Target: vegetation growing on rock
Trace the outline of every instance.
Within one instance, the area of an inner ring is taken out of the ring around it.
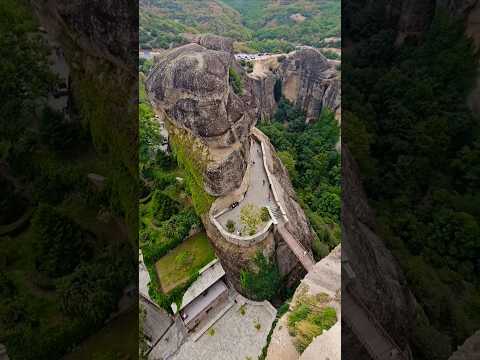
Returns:
[[[263,222],[261,209],[253,204],[248,203],[243,206],[240,212],[240,217],[241,223],[244,227],[244,231],[246,232],[246,235],[254,235],[257,231],[258,226]]]
[[[333,326],[337,321],[336,310],[332,307],[328,306],[329,296],[322,293],[314,296],[310,295],[303,295],[298,299],[296,304],[288,315],[288,324],[289,334],[295,338],[294,343],[298,351],[301,353],[305,350],[315,337],[322,334],[322,332],[327,330]]]
[[[241,277],[240,279],[242,288],[248,293],[251,298],[258,300],[270,300],[279,292],[280,276],[276,263],[270,261],[260,252],[258,252],[253,259],[253,269],[244,269],[241,273]]]
[[[231,85],[234,91],[237,95],[242,95],[243,93],[243,82],[241,78],[234,68],[230,67],[229,70],[229,82]]]

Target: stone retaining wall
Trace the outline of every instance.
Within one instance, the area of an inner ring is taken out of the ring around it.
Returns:
[[[209,214],[212,222],[217,228],[225,239],[230,242],[236,245],[246,247],[253,245],[262,241],[267,237],[270,230],[273,224],[273,220],[270,220],[264,228],[259,232],[251,236],[240,236],[230,233],[226,230],[223,227],[215,218],[220,215],[215,215]]]

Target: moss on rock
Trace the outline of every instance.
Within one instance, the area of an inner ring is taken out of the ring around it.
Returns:
[[[190,192],[193,204],[196,212],[200,217],[208,213],[215,199],[215,198],[206,192],[204,188],[204,173],[207,167],[209,155],[207,147],[197,140],[185,130],[173,126],[169,126],[170,144],[180,167],[185,170],[186,176],[185,181]]]

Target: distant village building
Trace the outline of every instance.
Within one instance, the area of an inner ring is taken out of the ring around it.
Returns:
[[[207,318],[210,311],[228,299],[228,288],[224,281],[225,272],[218,259],[215,259],[199,271],[199,277],[188,289],[183,296],[182,303],[178,310],[183,323],[188,331],[192,331],[201,321]]]

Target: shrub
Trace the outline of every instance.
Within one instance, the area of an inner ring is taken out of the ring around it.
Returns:
[[[229,68],[229,82],[231,85],[234,91],[237,95],[242,95],[243,91],[243,83],[241,78],[238,74],[234,68]]]
[[[240,276],[241,285],[251,297],[257,300],[269,300],[275,296],[280,286],[280,276],[278,268],[276,264],[268,261],[261,252],[258,252],[253,260],[256,268],[255,271],[247,270],[242,270]]]
[[[79,139],[82,140],[82,129],[77,123],[65,121],[63,114],[48,107],[46,107],[43,111],[40,121],[40,134],[43,142],[54,150],[59,151],[67,149],[73,145],[77,144]]]
[[[36,212],[32,222],[35,236],[36,258],[36,267],[50,276],[55,277],[61,276],[70,273],[82,260],[86,260],[92,256],[92,248],[88,240],[87,234],[73,221],[51,206],[45,205],[40,205]]]
[[[12,280],[8,277],[7,276],[6,272],[0,271],[0,298],[3,299],[7,299],[14,296],[16,294],[17,290]]]
[[[321,241],[318,237],[315,237],[312,243],[312,251],[313,249],[314,256],[317,261],[325,257],[329,254],[330,250],[329,246],[325,243]]]
[[[266,222],[270,220],[270,215],[268,210],[267,207],[263,207],[261,208],[260,217],[263,222]]]
[[[242,208],[240,212],[240,217],[242,225],[244,225],[248,234],[254,235],[256,231],[258,226],[262,223],[261,214],[259,208],[252,204],[245,204]]]
[[[229,219],[226,224],[227,231],[231,233],[233,233],[235,231],[236,225],[234,221],[230,219]]]
[[[246,314],[246,305],[244,304],[242,304],[239,309],[240,314],[243,316]]]
[[[161,192],[157,190],[153,195],[151,202],[152,205],[150,209],[153,213],[152,215],[160,222],[168,219],[178,212],[178,204],[174,201],[168,196]]]
[[[105,320],[108,316],[115,308],[117,304],[117,299],[119,288],[116,288],[115,283],[111,278],[116,276],[113,268],[108,269],[102,264],[94,263],[96,264],[84,264],[80,266],[70,275],[62,279],[59,283],[58,287],[61,300],[61,310],[68,316],[74,318],[85,318],[95,324],[98,324]]]
[[[288,326],[289,334],[295,337],[294,343],[298,351],[302,353],[315,337],[321,334],[325,330],[327,330],[333,326],[337,320],[336,312],[334,308],[325,305],[329,300],[329,296],[326,294],[318,294],[315,296],[303,296],[299,299],[299,303],[294,308],[288,316]]]

